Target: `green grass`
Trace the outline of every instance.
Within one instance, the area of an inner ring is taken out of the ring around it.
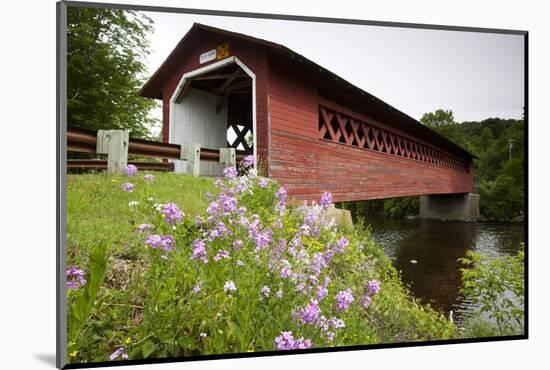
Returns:
[[[155,173],[155,183],[150,183],[143,179],[144,172],[140,172],[137,176],[133,177],[108,175],[104,174],[68,175],[67,194],[68,223],[67,228],[68,260],[78,262],[88,254],[94,246],[103,241],[107,241],[110,246],[111,254],[128,259],[136,259],[143,251],[139,248],[135,248],[138,244],[138,235],[135,231],[139,225],[150,221],[142,213],[136,212],[135,208],[128,206],[131,201],[147,202],[147,198],[153,197],[153,203],[163,203],[172,202],[178,204],[185,213],[186,217],[194,218],[207,207],[205,192],[214,191],[214,182],[212,178],[195,178],[185,175],[170,173]],[[121,185],[128,181],[135,185],[135,190],[131,193],[124,192]]]

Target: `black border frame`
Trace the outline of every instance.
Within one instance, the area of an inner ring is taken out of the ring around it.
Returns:
[[[56,367],[60,369],[68,369],[150,364],[258,357],[365,350],[370,349],[417,347],[439,345],[492,342],[528,339],[529,327],[529,262],[529,221],[528,184],[529,163],[528,128],[529,124],[528,93],[529,82],[528,31],[415,23],[395,22],[307,16],[185,8],[92,2],[68,1],[62,0],[56,3],[56,17],[57,21],[56,36],[56,121],[56,176],[57,180],[56,193],[56,246]],[[66,359],[66,296],[65,292],[66,246],[66,94],[66,8],[73,7],[100,8],[216,16],[330,23],[451,31],[520,35],[524,36],[524,170],[524,205],[525,209],[524,230],[525,254],[525,312],[524,335],[411,342],[317,348],[294,351],[271,351],[244,353],[234,353],[177,357],[67,364]]]

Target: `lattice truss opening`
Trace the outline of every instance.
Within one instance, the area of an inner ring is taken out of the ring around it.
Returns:
[[[252,152],[253,148],[252,133],[252,129],[243,125],[235,124],[230,124],[227,130],[227,139],[228,147],[232,147],[238,150],[248,152]]]
[[[233,147],[238,151],[242,151],[247,154],[253,154],[253,142],[252,107],[252,99],[248,96],[240,95],[238,96],[230,96],[228,99],[228,113],[227,136],[227,143],[229,147]]]
[[[468,165],[463,161],[436,149],[399,135],[374,126],[368,123],[354,119],[346,115],[328,108],[321,106],[319,108],[319,136],[323,139],[365,149],[425,162],[434,165],[468,171]]]

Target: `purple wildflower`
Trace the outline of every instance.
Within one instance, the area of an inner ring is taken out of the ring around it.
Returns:
[[[162,241],[162,237],[160,235],[152,234],[154,235],[149,235],[145,240],[145,244],[152,248],[153,249],[155,249],[159,247]]]
[[[287,196],[287,192],[286,188],[281,186],[277,191],[275,194],[278,199],[280,204],[283,206],[286,204]]]
[[[160,246],[160,248],[165,251],[170,251],[174,248],[175,242],[174,238],[172,236],[168,235],[161,237]]]
[[[136,166],[132,164],[128,164],[125,168],[125,174],[128,176],[135,176],[138,170]]]
[[[343,237],[342,237],[336,242],[335,251],[337,253],[343,253],[345,248],[349,245],[349,241],[347,238]]]
[[[282,289],[278,289],[280,290],[277,290],[274,294],[275,297],[280,299],[281,297],[282,299],[283,294]]]
[[[227,196],[226,194],[222,193],[219,196],[219,201],[218,203],[226,216],[237,210],[237,199],[234,197]]]
[[[319,301],[321,301],[326,297],[328,293],[328,289],[326,287],[322,286],[317,286],[316,290],[316,294]]]
[[[209,237],[208,236],[209,241],[213,241],[219,238],[223,238],[229,235],[230,234],[230,230],[226,227],[224,223],[220,221],[221,222],[218,222],[214,228],[210,230]]]
[[[246,168],[250,168],[254,166],[255,164],[255,159],[254,155],[248,155],[243,158],[242,165]]]
[[[316,276],[320,275],[322,269],[326,267],[326,262],[324,258],[322,253],[316,252],[313,256],[313,262],[310,268],[313,274],[317,275]]]
[[[315,321],[318,319],[320,310],[318,306],[318,301],[316,300],[312,300],[307,306],[299,311],[299,316],[303,323],[310,323]]]
[[[318,213],[316,212],[312,209],[309,209],[303,221],[309,225],[314,225],[318,220]]]
[[[258,184],[261,188],[265,188],[267,187],[269,183],[269,179],[264,177],[263,177],[259,179]]]
[[[207,208],[206,211],[209,215],[215,215],[221,212],[221,208],[220,204],[216,201],[212,201]]]
[[[223,180],[221,179],[217,179],[214,184],[215,184],[216,187],[220,189],[226,189],[226,186]]]
[[[292,272],[290,268],[291,267],[285,266],[281,268],[280,275],[281,278],[287,278],[291,276],[292,274]]]
[[[268,286],[264,285],[261,289],[259,293],[267,298],[269,298],[271,290],[270,289]]]
[[[332,194],[328,192],[324,192],[321,196],[320,200],[320,204],[325,210],[329,208],[332,203]]]
[[[245,263],[241,260],[237,260],[236,265],[240,267],[245,266]]]
[[[241,251],[240,250],[243,244],[243,241],[239,239],[236,239],[232,244],[232,248],[237,251]]]
[[[203,282],[201,281],[199,281],[193,288],[193,290],[192,288],[193,293],[198,293],[202,290],[202,286]]]
[[[148,224],[141,224],[138,226],[138,230],[141,232],[144,232],[150,230],[152,230],[153,226],[154,225]]]
[[[134,188],[134,185],[131,183],[124,183],[122,186],[124,191],[129,193],[133,192]]]
[[[254,237],[254,241],[257,249],[262,249],[266,248],[269,243],[271,242],[272,238],[271,232],[268,230],[266,231],[258,232]]]
[[[219,250],[217,254],[213,257],[213,260],[216,262],[222,259],[226,259],[230,257],[230,255],[228,251],[224,250]]]
[[[300,338],[296,340],[294,338],[291,331],[283,331],[280,335],[275,338],[275,344],[277,350],[284,350],[303,349],[312,348],[312,341],[309,339]]]
[[[71,265],[67,268],[66,273],[66,279],[67,277],[66,288],[69,289],[77,289],[81,286],[85,285],[88,282],[84,279],[85,271],[81,269],[78,269],[75,265]]]
[[[175,241],[173,237],[169,235],[163,236],[162,236],[154,234],[150,235],[146,238],[145,243],[147,245],[153,249],[155,249],[159,248],[165,251],[169,251],[173,249],[174,247]]]
[[[184,215],[180,210],[176,204],[172,203],[168,203],[163,205],[162,209],[162,213],[164,216],[164,220],[165,222],[170,224],[174,224],[181,221]]]
[[[153,182],[155,180],[155,176],[151,174],[145,174],[144,177],[145,180],[151,182]]]
[[[368,282],[366,287],[368,292],[370,295],[374,295],[378,293],[380,290],[381,283],[379,280],[375,279],[373,279]]]
[[[308,349],[312,347],[312,342],[310,339],[306,339],[300,338],[294,342],[294,349]]]
[[[199,226],[202,226],[204,223],[204,219],[200,216],[196,216],[195,220],[195,224]]]
[[[233,166],[229,167],[226,167],[223,171],[224,176],[227,178],[231,179],[237,177],[238,174],[237,169]]]
[[[119,357],[120,357],[127,360],[128,356],[124,347],[120,347],[114,351],[109,357],[111,361],[114,360]]]
[[[237,290],[237,288],[235,284],[231,279],[224,284],[224,291],[227,292],[227,291],[232,292]]]
[[[277,350],[289,350],[294,348],[294,339],[291,331],[283,331],[280,335],[275,338],[275,342]]]
[[[332,326],[337,329],[339,328],[343,328],[345,327],[345,323],[343,320],[336,317],[332,317],[329,321]]]
[[[305,282],[300,282],[300,283],[296,285],[295,290],[300,293],[305,294],[306,292],[305,290],[306,286]]]
[[[355,300],[353,296],[351,288],[347,288],[346,290],[338,292],[336,296],[337,303],[336,304],[336,309],[341,313],[347,310],[348,309],[350,304]]]
[[[362,306],[366,309],[370,306],[372,302],[372,298],[368,295],[367,295],[363,297],[363,298],[360,302]]]
[[[193,252],[191,258],[192,259],[200,259],[203,263],[207,264],[208,260],[206,252],[206,246],[204,241],[200,239],[198,239],[193,242]]]

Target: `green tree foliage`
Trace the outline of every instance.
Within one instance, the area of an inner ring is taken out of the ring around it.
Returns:
[[[337,204],[339,208],[350,210],[355,219],[358,220],[365,217],[381,215],[386,218],[401,219],[411,216],[417,216],[419,213],[419,197],[401,197],[399,198],[383,199],[358,202],[346,202]]]
[[[67,94],[68,124],[93,129],[128,129],[132,137],[150,137],[149,128],[157,122],[149,116],[149,111],[158,104],[152,100],[139,97],[138,92],[143,83],[146,66],[144,60],[149,51],[148,34],[153,31],[153,21],[146,16],[137,12],[112,9],[100,9],[69,7],[67,14]]]
[[[422,117],[420,121],[427,126],[432,128],[437,127],[441,127],[448,126],[456,124],[452,110],[439,109],[434,112],[425,113]]]
[[[474,154],[480,159],[474,160],[475,180],[479,185],[480,195],[480,210],[482,215],[490,219],[499,220],[508,220],[522,214],[524,209],[524,121],[510,119],[490,118],[480,122],[475,121],[469,122],[457,123],[454,119],[452,111],[440,109],[432,113],[425,113],[421,119],[422,123]],[[512,151],[508,150],[512,142]]]
[[[471,299],[474,305],[479,305],[479,312],[473,316],[471,322],[478,323],[482,313],[488,314],[489,318],[494,319],[498,335],[522,334],[524,329],[524,248],[523,243],[515,256],[491,257],[468,251],[466,257],[458,260],[468,267],[461,269],[462,275],[462,285],[461,292]]]

